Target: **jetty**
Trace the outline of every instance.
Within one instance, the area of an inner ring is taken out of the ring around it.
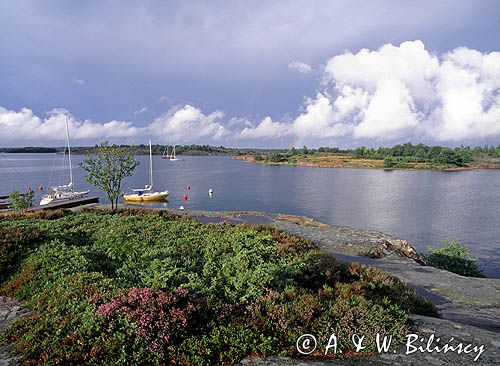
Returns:
[[[99,198],[96,196],[89,197],[85,197],[74,199],[56,202],[51,203],[44,205],[39,205],[31,207],[28,211],[41,210],[59,209],[64,208],[71,208],[85,205],[95,203],[99,203]]]
[[[95,196],[91,196],[89,197],[84,197],[76,199],[55,202],[44,205],[37,205],[29,208],[27,211],[48,210],[55,209],[72,208],[89,204],[99,203],[99,197]],[[8,212],[13,211],[10,209],[5,209],[1,212]]]

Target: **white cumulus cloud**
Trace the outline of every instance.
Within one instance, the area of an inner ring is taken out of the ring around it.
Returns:
[[[348,127],[352,127],[352,138],[358,138],[391,141],[400,141],[410,138],[420,139],[424,138],[439,141],[462,141],[500,136],[500,52],[483,53],[462,47],[441,55],[435,55],[427,51],[422,41],[407,41],[398,46],[388,44],[375,51],[364,49],[355,54],[348,52],[329,59],[325,66],[324,77],[331,91],[334,109],[332,118]],[[328,136],[330,132],[324,131],[324,137]]]
[[[18,111],[12,111],[0,106],[0,139],[4,145],[23,143],[42,144],[48,141],[55,142],[64,140],[65,136],[65,119],[67,116],[72,138],[86,140],[93,139],[120,138],[133,137],[141,132],[141,128],[134,127],[131,122],[117,121],[115,120],[104,123],[96,123],[89,120],[79,121],[72,116],[69,112],[63,109],[54,109],[48,113],[47,118],[41,118],[35,115],[30,109],[24,108]]]
[[[303,62],[297,61],[293,61],[288,64],[288,69],[296,71],[302,74],[308,74],[312,71],[312,67],[309,65]]]
[[[216,111],[208,115],[206,115],[199,109],[190,105],[186,105],[181,108],[176,108],[157,118],[148,126],[148,130],[163,141],[170,142],[185,142],[196,141],[205,138],[219,139],[226,134],[226,130],[221,120],[224,115],[222,111]]]
[[[264,138],[276,138],[281,137],[289,133],[290,128],[289,124],[277,122],[272,121],[271,117],[267,116],[255,127],[245,127],[241,132],[238,137],[243,138],[253,139]]]
[[[25,108],[15,111],[0,107],[0,140],[3,146],[58,144],[65,139],[65,119],[68,118],[69,126],[72,140],[78,140],[84,143],[93,143],[107,139],[117,142],[124,139],[130,142],[140,142],[152,137],[158,142],[176,142],[174,143],[197,141],[201,139],[218,139],[226,134],[226,130],[220,120],[224,114],[218,110],[206,116],[201,110],[190,105],[186,105],[172,110],[154,120],[150,124],[143,127],[134,126],[133,122],[114,120],[102,123],[89,120],[81,121],[72,116],[69,112],[63,109],[52,109],[44,119],[36,115],[29,109]]]

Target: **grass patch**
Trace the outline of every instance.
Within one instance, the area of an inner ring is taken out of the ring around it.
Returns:
[[[117,213],[95,211],[49,216],[16,216],[0,222],[0,250],[11,259],[0,261],[2,294],[25,300],[33,311],[30,316],[18,320],[3,336],[4,342],[12,342],[16,351],[30,364],[60,365],[65,364],[211,365],[232,363],[250,355],[296,355],[295,344],[298,335],[309,333],[328,339],[327,335],[335,331],[344,341],[339,342],[339,351],[353,351],[348,337],[353,333],[365,334],[368,340],[378,332],[393,336],[394,341],[402,341],[410,324],[408,314],[437,315],[435,308],[395,278],[370,267],[340,263],[305,240],[265,226],[204,224],[160,211],[124,210]]]

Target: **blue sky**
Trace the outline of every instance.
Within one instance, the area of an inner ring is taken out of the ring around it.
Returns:
[[[8,146],[31,145],[52,145],[57,142],[63,115],[69,114],[76,144],[88,144],[107,139],[117,142],[140,142],[150,137],[161,143],[208,143],[235,146],[285,147],[306,143],[310,146],[389,145],[410,140],[453,145],[464,143],[495,143],[500,135],[500,11],[499,1],[210,1],[0,1],[0,128],[0,137]],[[461,78],[465,87],[451,85],[449,81]]]

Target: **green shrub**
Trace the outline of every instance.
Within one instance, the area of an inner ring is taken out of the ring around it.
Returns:
[[[428,264],[434,267],[447,270],[464,276],[475,277],[484,277],[482,270],[478,267],[476,258],[470,256],[470,252],[467,245],[461,244],[457,239],[452,241],[444,241],[442,247],[438,248],[430,248],[429,253],[425,258]]]
[[[33,206],[34,195],[32,191],[27,192],[29,193],[22,194],[16,190],[11,192],[9,196],[10,206],[12,208],[16,211],[23,211]]]

